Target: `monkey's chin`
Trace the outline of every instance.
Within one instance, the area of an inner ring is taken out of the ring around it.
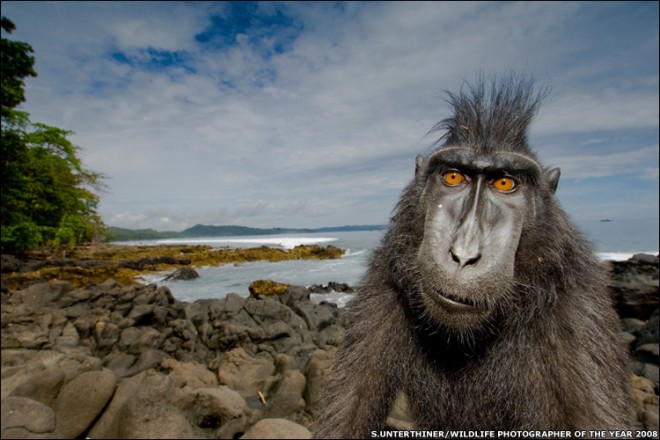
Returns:
[[[487,303],[475,301],[433,289],[430,291],[424,291],[422,295],[427,307],[432,311],[432,315],[444,326],[454,328],[467,330],[480,325],[485,322],[491,317],[493,310]]]

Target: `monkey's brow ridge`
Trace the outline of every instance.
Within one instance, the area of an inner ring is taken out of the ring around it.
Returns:
[[[521,162],[525,164],[525,169],[532,168],[535,173],[542,174],[542,168],[538,162],[530,157],[517,152],[507,151],[499,151],[486,154],[475,148],[461,147],[445,147],[431,154],[429,158],[429,163],[431,164],[436,161],[448,162],[473,165],[483,163],[483,165],[476,167],[481,169],[491,168],[494,166],[504,168],[510,167],[515,169],[520,168]]]

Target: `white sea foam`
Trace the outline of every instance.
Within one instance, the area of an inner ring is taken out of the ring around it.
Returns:
[[[658,255],[657,251],[653,252],[649,251],[650,252],[637,252],[633,253],[621,252],[597,252],[596,255],[601,261],[611,260],[616,261],[625,261],[630,259],[634,255],[640,253],[654,255]]]
[[[274,237],[255,238],[210,238],[188,239],[173,239],[159,240],[157,244],[209,244],[213,245],[230,244],[251,244],[256,245],[279,246],[286,249],[291,249],[297,246],[332,242],[337,240],[337,238],[323,237]]]
[[[324,301],[327,302],[336,304],[339,308],[343,308],[353,297],[353,294],[342,293],[333,291],[332,292],[320,294],[316,294],[314,293],[310,294],[310,299],[313,303],[318,304]]]

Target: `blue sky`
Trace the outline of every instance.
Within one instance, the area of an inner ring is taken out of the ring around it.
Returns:
[[[22,107],[34,120],[74,131],[72,140],[83,149],[82,159],[89,168],[106,174],[109,192],[102,196],[100,211],[107,225],[177,231],[198,224],[238,224],[257,227],[315,227],[350,224],[384,224],[413,173],[415,155],[429,152],[436,138],[427,134],[434,124],[449,115],[444,91],[457,91],[464,80],[472,80],[478,72],[501,74],[512,70],[534,75],[553,90],[531,129],[530,143],[544,164],[563,169],[557,194],[560,204],[574,220],[658,218],[659,179],[659,47],[657,2],[294,2],[290,3],[158,2],[5,2],[1,12],[18,26],[11,38],[33,45],[39,77],[27,79],[27,103]]]

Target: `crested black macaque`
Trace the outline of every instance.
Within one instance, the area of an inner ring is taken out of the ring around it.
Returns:
[[[606,278],[589,245],[553,199],[560,175],[559,169],[543,167],[528,145],[527,130],[545,93],[536,91],[532,79],[511,75],[504,79],[488,82],[482,79],[448,97],[454,115],[433,127],[445,131],[437,149],[427,157],[417,156],[415,175],[394,211],[390,228],[374,255],[358,293],[346,309],[346,334],[329,381],[324,408],[313,428],[317,438],[361,438],[386,428],[385,419],[398,391],[405,392],[419,430],[589,430],[628,429],[631,425],[626,351],[619,338],[619,322],[607,291]]]

